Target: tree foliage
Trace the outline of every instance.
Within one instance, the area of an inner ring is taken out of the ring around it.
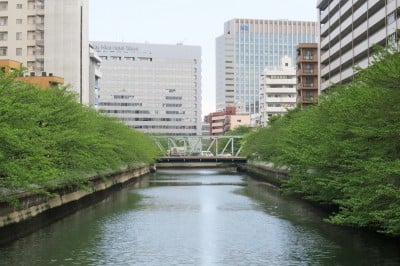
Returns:
[[[353,83],[345,85],[338,85],[320,99],[320,104],[301,110],[294,110],[286,116],[277,118],[269,127],[263,128],[249,135],[246,139],[245,151],[248,156],[256,156],[261,160],[269,161],[278,166],[289,166],[291,178],[284,184],[283,191],[300,195],[310,200],[337,205],[339,209],[338,213],[333,213],[329,220],[334,223],[355,226],[373,228],[383,233],[400,236],[400,104],[400,54],[391,49],[379,49],[373,65],[366,69],[359,69],[359,74]]]
[[[143,134],[131,129],[114,119],[99,114],[91,108],[82,106],[75,101],[75,96],[64,88],[43,90],[31,85],[16,81],[9,75],[0,73],[0,188],[6,188],[6,191],[30,191],[43,193],[48,189],[60,185],[78,185],[85,184],[90,176],[126,167],[133,167],[138,163],[152,163],[158,154],[158,149],[150,138]],[[5,197],[4,192],[1,197]]]

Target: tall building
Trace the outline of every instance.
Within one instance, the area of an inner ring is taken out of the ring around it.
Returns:
[[[147,44],[134,43],[92,42],[102,61],[102,76],[100,82],[100,88],[98,96],[98,107],[99,111],[119,118],[129,126],[148,133],[171,135],[180,135],[184,136],[201,135],[202,126],[201,115],[201,48],[198,46]]]
[[[0,1],[0,59],[9,59],[21,62],[28,70],[30,76],[45,76],[50,74],[64,78],[66,84],[70,84],[70,90],[76,93],[80,102],[87,105],[89,101],[89,61],[88,26],[88,0],[10,0],[8,1]]]
[[[320,90],[324,90],[333,84],[352,80],[355,73],[354,66],[358,66],[364,68],[368,66],[371,62],[372,49],[374,44],[384,45],[398,41],[399,36],[400,22],[399,12],[400,4],[400,0],[348,0],[343,1],[319,0],[317,6],[319,13],[320,49],[320,77],[321,81]]]
[[[303,107],[316,103],[318,100],[318,85],[319,81],[318,74],[318,43],[300,43],[297,48],[297,102]]]
[[[260,76],[265,68],[274,68],[280,66],[282,57],[289,56],[294,63],[296,59],[296,48],[299,43],[310,42],[316,42],[316,22],[306,21],[274,20],[242,19],[233,19],[226,22],[224,26],[224,34],[216,39],[216,104],[217,110],[222,110],[228,106],[235,106],[251,114],[259,113],[259,82]]]
[[[286,114],[288,109],[293,109],[296,105],[296,70],[293,66],[291,57],[286,56],[281,59],[281,66],[278,68],[266,68],[261,76],[260,87],[260,121],[262,126],[267,126],[269,119],[273,116]]]

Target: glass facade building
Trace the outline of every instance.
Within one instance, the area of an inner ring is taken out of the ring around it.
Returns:
[[[238,19],[233,19],[226,22],[224,26],[224,34],[216,39],[216,104],[217,110],[222,110],[228,106],[236,106],[238,111],[252,114],[259,113],[259,88],[260,76],[265,68],[271,69],[280,67],[281,59],[285,56],[289,56],[294,64],[296,61],[296,48],[299,43],[307,43],[316,41],[316,22],[304,21],[276,20]]]
[[[100,88],[97,94],[97,109],[101,112],[117,117],[126,124],[131,127],[147,133],[170,135],[180,135],[184,136],[201,135],[201,48],[197,46],[174,45],[141,44],[133,43],[93,42],[94,47],[102,61],[101,71]]]

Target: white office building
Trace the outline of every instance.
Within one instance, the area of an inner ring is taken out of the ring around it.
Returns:
[[[76,93],[79,102],[87,105],[89,101],[89,54],[88,31],[88,0],[9,0],[0,2],[0,59],[12,59],[20,62],[28,69],[29,75],[38,75],[43,76],[52,75],[64,78],[66,84],[70,84],[70,90]]]
[[[226,22],[224,26],[224,33],[216,39],[216,106],[217,110],[223,110],[229,106],[235,106],[243,111],[240,112],[254,114],[259,113],[259,84],[260,76],[265,68],[273,68],[280,67],[282,57],[287,56],[291,58],[292,62],[295,62],[297,56],[296,49],[299,43],[311,43],[316,42],[317,31],[316,22],[306,21],[274,20],[244,19],[233,19]]]
[[[383,45],[398,42],[400,26],[400,19],[399,14],[400,4],[400,0],[345,0],[339,1],[323,0],[319,0],[317,6],[319,13],[320,53],[320,75],[321,81],[320,90],[324,90],[334,84],[341,82],[347,82],[352,80],[355,74],[354,67],[357,66],[364,68],[371,64],[373,48],[375,44]]]
[[[201,48],[197,46],[177,45],[167,45],[140,43],[101,42],[92,42],[102,61],[101,69],[102,74],[98,96],[98,111],[117,117],[129,126],[148,133],[168,135],[179,135],[186,136],[201,135],[202,128],[201,113]]]
[[[260,122],[262,126],[266,126],[269,120],[272,116],[285,114],[288,110],[296,107],[296,98],[297,94],[296,87],[297,82],[296,75],[296,70],[292,64],[292,59],[287,56],[282,58],[281,65],[279,68],[266,68],[260,78]]]

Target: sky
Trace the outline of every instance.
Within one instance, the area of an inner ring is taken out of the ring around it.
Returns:
[[[223,34],[224,22],[236,18],[265,19],[285,19],[294,20],[317,21],[317,0],[111,0],[91,0],[89,8],[89,35],[90,41],[106,41],[160,44],[173,44],[182,43],[186,45],[196,45],[202,47],[202,116],[206,115],[215,110],[215,39]]]

